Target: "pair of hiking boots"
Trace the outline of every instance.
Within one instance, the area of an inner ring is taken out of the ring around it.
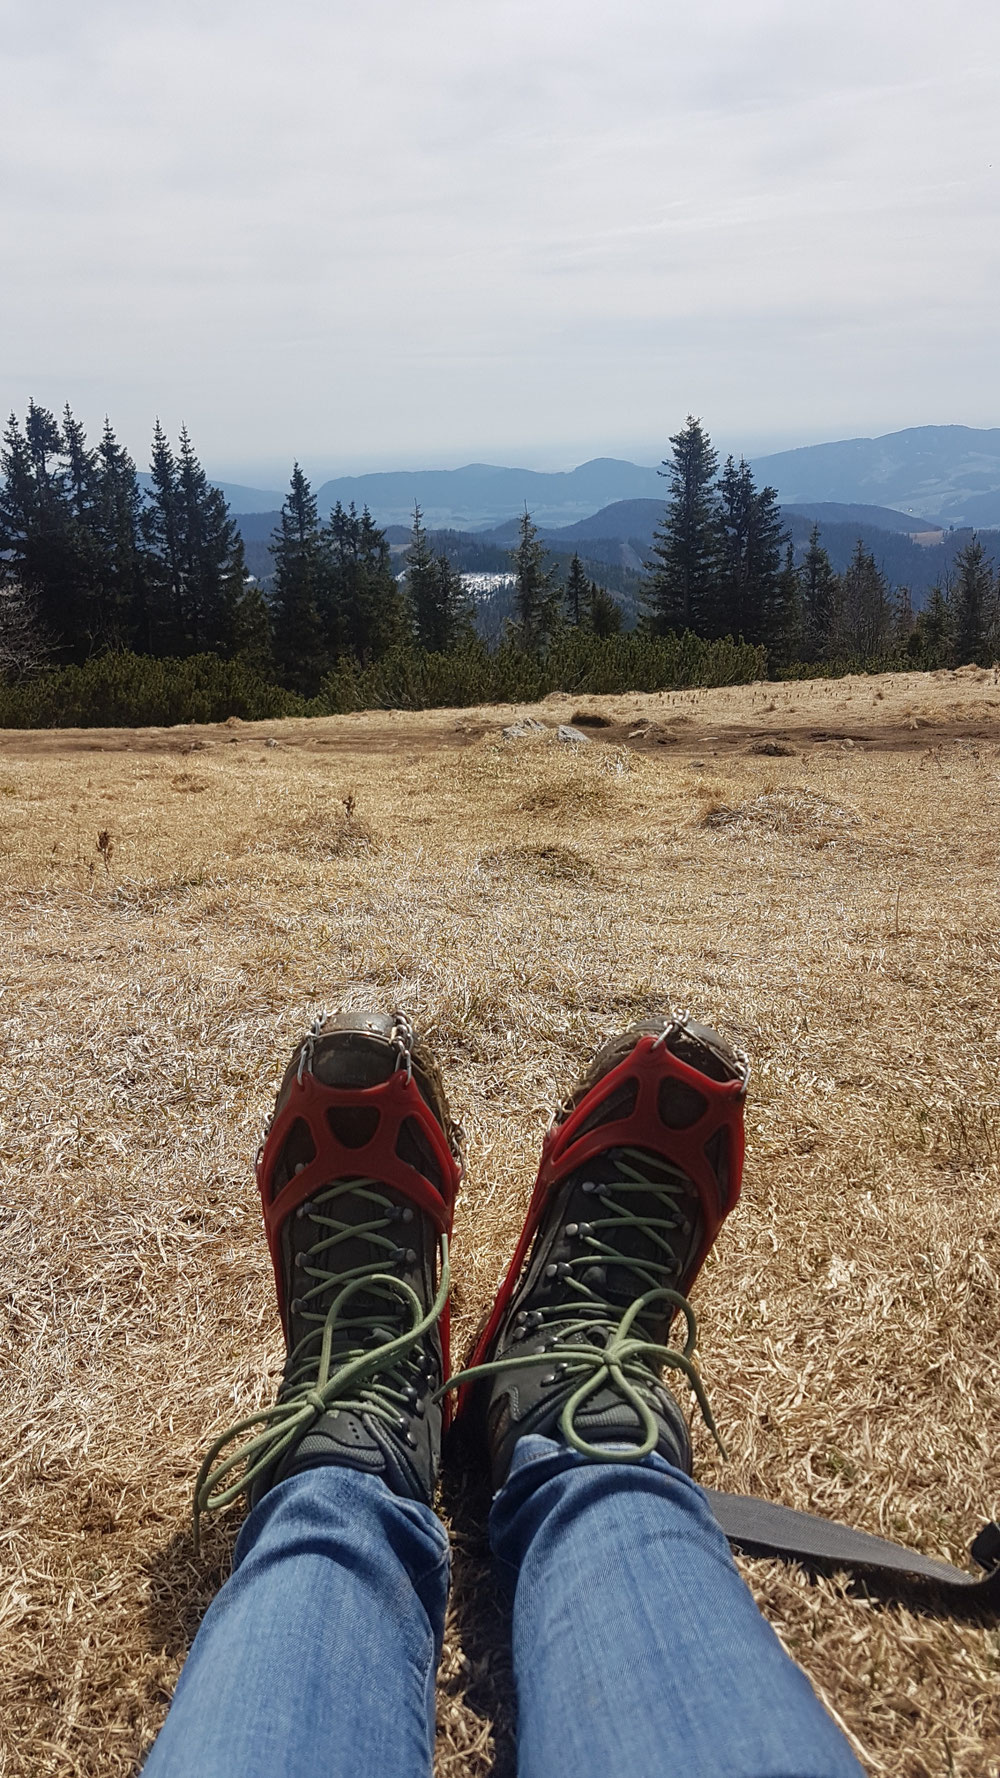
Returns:
[[[686,1295],[740,1189],[747,1062],[741,1051],[685,1016],[636,1026],[606,1045],[562,1107],[545,1141],[539,1172],[515,1254],[465,1370],[451,1375],[448,1326],[449,1238],[461,1172],[458,1142],[436,1061],[402,1015],[341,1013],[319,1020],[291,1058],[258,1161],[258,1178],[287,1351],[284,1378],[274,1405],[230,1428],[209,1451],[197,1485],[196,1514],[247,1493],[254,1504],[275,1483],[315,1465],[337,1464],[380,1477],[398,1494],[430,1503],[455,1390],[459,1419],[488,1456],[495,1488],[505,1480],[518,1437],[545,1434],[596,1460],[634,1461],[653,1451],[690,1473],[691,1450],[685,1417],[661,1378],[664,1368],[686,1375],[711,1427],[712,1420],[692,1358],[697,1330]],[[680,1313],[687,1328],[682,1346],[668,1344],[672,1321]]]

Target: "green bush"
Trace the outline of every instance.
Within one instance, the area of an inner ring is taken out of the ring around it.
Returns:
[[[123,652],[96,656],[82,666],[67,666],[16,684],[0,685],[0,726],[9,728],[132,727],[217,722],[231,716],[256,720],[309,713],[309,707],[301,697],[266,682],[243,657],[227,660],[208,653],[184,658],[155,658]]]
[[[656,639],[633,632],[602,638],[586,632],[566,630],[542,653],[532,654],[505,643],[492,652],[478,639],[447,655],[408,648],[395,649],[365,667],[345,658],[323,680],[315,706],[329,714],[380,708],[419,709],[536,701],[554,690],[571,694],[641,692],[753,682],[765,677],[766,651],[730,638],[708,642],[688,633]]]

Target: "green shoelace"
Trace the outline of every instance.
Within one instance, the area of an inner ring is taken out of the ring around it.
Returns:
[[[402,1257],[397,1239],[386,1231],[400,1226],[400,1208],[383,1195],[376,1180],[365,1178],[338,1182],[309,1199],[301,1211],[321,1233],[296,1266],[298,1277],[311,1280],[308,1290],[298,1285],[296,1316],[313,1324],[288,1355],[283,1383],[275,1403],[235,1422],[213,1442],[198,1472],[193,1503],[194,1544],[198,1552],[201,1514],[227,1506],[244,1493],[331,1407],[363,1414],[395,1427],[403,1410],[412,1407],[414,1386],[421,1376],[413,1355],[440,1316],[448,1297],[450,1277],[447,1235],[440,1236],[440,1282],[433,1302],[427,1310],[408,1281],[384,1269],[388,1260]],[[336,1266],[337,1252],[346,1242],[364,1240],[374,1251],[371,1262],[346,1271]],[[335,1216],[338,1200],[349,1195],[372,1204],[372,1220],[362,1223],[348,1223]],[[405,1311],[411,1323],[396,1335],[384,1323],[402,1320]],[[361,1295],[366,1299],[361,1312],[346,1313]],[[242,1438],[235,1450],[222,1457],[228,1445]]]
[[[581,1251],[568,1261],[558,1262],[553,1277],[578,1300],[574,1314],[564,1299],[532,1310],[526,1332],[536,1333],[551,1325],[555,1334],[542,1350],[519,1357],[516,1346],[508,1346],[503,1357],[470,1368],[448,1379],[445,1390],[520,1366],[560,1370],[580,1380],[562,1408],[559,1425],[564,1442],[582,1455],[603,1460],[638,1462],[657,1448],[659,1425],[641,1390],[661,1368],[681,1372],[688,1381],[706,1424],[723,1456],[727,1455],[693,1359],[697,1341],[697,1323],[689,1301],[664,1280],[677,1277],[678,1265],[672,1237],[689,1229],[681,1197],[690,1202],[691,1185],[681,1172],[667,1168],[673,1179],[650,1179],[648,1156],[638,1149],[618,1150],[620,1177],[591,1187],[601,1213],[567,1229],[581,1241]],[[591,1444],[576,1427],[575,1418],[586,1403],[610,1384],[637,1413],[644,1434],[641,1443],[627,1449],[609,1449]],[[641,1323],[648,1312],[670,1305],[684,1315],[687,1336],[681,1349],[645,1338]],[[640,1292],[616,1321],[601,1290],[608,1264],[632,1274]],[[654,1252],[641,1259],[621,1251],[613,1236],[639,1228]],[[638,1215],[629,1206],[629,1197],[653,1192],[663,1201],[663,1216]]]

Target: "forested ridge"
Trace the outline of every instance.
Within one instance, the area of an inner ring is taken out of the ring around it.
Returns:
[[[11,415],[0,454],[0,722],[9,726],[180,721],[342,710],[380,703],[426,707],[537,696],[549,690],[661,689],[672,684],[740,682],[770,674],[992,662],[1000,648],[1000,593],[995,566],[974,534],[955,559],[953,575],[915,616],[906,588],[893,588],[861,538],[844,572],[835,573],[816,526],[797,557],[773,488],[758,486],[746,460],[719,462],[707,432],[694,417],[673,437],[662,471],[665,507],[646,562],[624,610],[621,579],[577,554],[556,563],[526,510],[509,553],[484,542],[481,553],[510,574],[491,630],[456,564],[463,554],[453,536],[428,534],[417,506],[401,558],[368,510],[337,504],[321,522],[314,493],[298,464],[269,543],[273,571],[265,582],[247,572],[243,541],[222,492],[210,483],[185,430],[174,445],[155,424],[147,488],[108,421],[95,445],[67,406],[61,418],[31,402],[23,422]]]

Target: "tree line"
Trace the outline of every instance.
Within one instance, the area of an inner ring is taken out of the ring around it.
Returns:
[[[689,635],[703,645],[727,641],[773,675],[799,667],[938,666],[995,659],[1000,651],[1000,596],[995,569],[975,535],[957,558],[954,575],[915,616],[906,589],[894,589],[861,540],[844,574],[834,572],[816,526],[801,560],[796,562],[773,487],[757,488],[747,462],[728,457],[723,467],[700,421],[689,416],[661,469],[666,481],[664,514],[645,568],[642,609],[629,649],[605,647],[624,630],[623,609],[577,554],[560,576],[526,510],[510,558],[511,608],[488,672],[466,584],[416,508],[401,571],[371,512],[337,504],[324,522],[308,480],[296,463],[271,546],[274,570],[266,589],[247,574],[240,534],[222,493],[209,482],[185,429],[175,448],[156,423],[146,487],[108,421],[96,446],[67,406],[60,420],[32,401],[23,424],[12,414],[0,450],[0,679],[13,680],[41,667],[79,669],[110,655],[172,661],[239,662],[239,674],[220,676],[207,666],[177,678],[185,687],[239,685],[238,702],[263,698],[245,685],[270,685],[294,702],[368,695],[391,682],[422,698],[432,684],[498,684],[497,697],[525,678],[515,661],[549,662],[541,677],[586,659],[588,676],[629,671],[640,680],[666,672],[670,654],[652,645]],[[114,678],[95,668],[86,682],[94,691]],[[676,655],[686,673],[696,657]],[[584,653],[562,644],[576,635]]]
[[[152,437],[149,491],[142,490],[134,461],[118,441],[109,421],[95,447],[67,405],[61,420],[32,401],[23,425],[11,414],[0,449],[0,580],[5,591],[6,635],[15,623],[22,636],[34,627],[36,653],[60,663],[80,663],[103,652],[124,648],[159,657],[211,652],[229,656],[265,647],[269,617],[259,587],[246,575],[241,537],[221,492],[210,484],[185,429],[174,451],[158,422]]]
[[[874,556],[860,539],[845,572],[835,573],[815,524],[800,562],[783,527],[775,488],[757,489],[748,463],[728,457],[720,475],[717,456],[700,421],[691,416],[671,441],[672,456],[660,469],[669,484],[666,505],[647,568],[645,621],[656,635],[690,629],[706,639],[729,634],[766,648],[771,673],[799,664],[913,665],[930,667],[991,662],[1000,654],[1000,581],[980,539],[974,535],[957,557],[952,579],[933,588],[924,610],[914,615],[908,588],[893,589]]]

